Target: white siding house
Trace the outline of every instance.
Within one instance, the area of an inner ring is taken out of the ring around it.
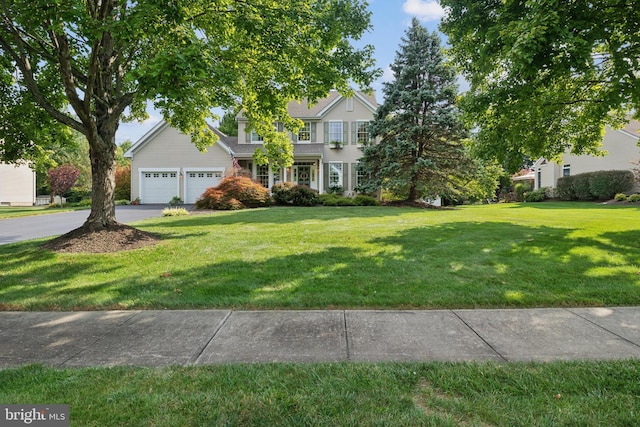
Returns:
[[[27,165],[20,165],[0,163],[0,206],[34,206],[36,197],[36,178],[35,171]]]
[[[601,148],[607,155],[600,156],[564,154],[559,162],[553,162],[543,158],[538,159],[532,167],[535,174],[535,188],[556,188],[559,177],[603,170],[633,170],[640,167],[640,149],[638,145],[640,138],[640,122],[632,120],[622,129],[613,129],[607,126]]]

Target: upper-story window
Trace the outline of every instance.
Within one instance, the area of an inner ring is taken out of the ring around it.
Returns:
[[[258,134],[255,130],[252,130],[251,133],[250,138],[250,142],[253,143],[261,143],[264,141],[262,136]]]
[[[343,121],[329,121],[329,142],[345,142],[343,138]]]
[[[571,173],[570,166],[569,164],[565,164],[564,166],[563,164],[562,176],[570,176]]]
[[[355,129],[356,134],[355,137],[358,145],[366,145],[370,142],[369,132],[368,127],[369,129],[369,121],[357,121]]]
[[[303,126],[299,129],[298,134],[298,141],[301,142],[310,142],[311,140],[311,123],[307,122],[305,122]]]

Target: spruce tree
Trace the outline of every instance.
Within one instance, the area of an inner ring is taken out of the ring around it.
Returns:
[[[370,126],[371,135],[379,138],[379,143],[366,148],[359,166],[363,176],[360,185],[362,191],[371,192],[383,188],[410,201],[439,196],[454,196],[467,180],[472,171],[474,162],[468,157],[462,141],[467,135],[460,112],[455,105],[458,88],[454,69],[445,62],[440,40],[436,33],[431,33],[419,23],[417,19],[413,19],[411,27],[407,30],[391,67],[394,77],[393,81],[385,83],[383,87],[384,101],[378,109]]]

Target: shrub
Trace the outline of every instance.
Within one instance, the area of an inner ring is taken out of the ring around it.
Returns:
[[[318,193],[306,186],[296,185],[290,191],[291,199],[291,203],[295,206],[314,206],[318,204]]]
[[[374,197],[366,195],[357,195],[354,199],[355,203],[360,206],[378,206],[379,204],[378,200]]]
[[[184,208],[167,208],[163,209],[162,214],[164,216],[180,216],[189,215],[189,212]]]
[[[292,195],[291,190],[297,185],[292,182],[282,182],[280,183],[276,183],[272,188],[272,196],[276,204],[281,205],[287,205],[292,203]]]
[[[353,198],[347,197],[339,197],[337,200],[337,206],[357,206],[357,204],[354,200]]]
[[[339,196],[338,196],[334,194],[322,194],[318,196],[318,202],[323,205],[326,206],[337,206]]]
[[[616,201],[626,201],[627,199],[627,198],[626,194],[622,193],[619,193],[615,195],[614,198]]]
[[[529,183],[519,182],[514,186],[514,191],[516,194],[516,201],[524,201],[525,199],[525,193],[529,192],[533,189]]]
[[[222,192],[227,199],[235,199],[245,206],[251,208],[255,207],[268,206],[271,204],[271,197],[267,188],[247,177],[241,176],[231,176],[223,179],[221,183],[216,188]]]
[[[207,189],[203,194],[196,202],[196,207],[200,209],[234,210],[264,206],[269,206],[271,202],[271,198],[268,190],[258,183],[247,177],[241,176],[231,176],[223,179],[221,183],[216,187]]]
[[[169,205],[172,206],[179,206],[183,204],[183,202],[181,198],[177,196],[175,196],[169,201]]]
[[[343,186],[331,186],[327,189],[327,193],[332,194],[341,195],[344,193],[344,189]]]
[[[131,200],[131,172],[130,165],[117,167],[115,174],[115,199]]]
[[[118,206],[128,205],[130,204],[129,200],[125,200],[123,199],[121,200],[117,200],[115,201],[115,205]]]
[[[627,201],[635,203],[636,202],[640,202],[640,194],[636,194],[638,193],[630,195],[627,199]]]
[[[615,170],[611,171],[599,171],[580,174],[573,176],[563,177],[558,180],[557,191],[558,197],[567,200],[591,200],[595,199],[606,200],[613,198],[615,194],[625,192],[632,188],[634,181],[634,177],[633,172],[626,170]]]
[[[547,197],[546,191],[545,187],[540,189],[531,191],[524,193],[524,201],[527,202],[539,202],[544,201]]]

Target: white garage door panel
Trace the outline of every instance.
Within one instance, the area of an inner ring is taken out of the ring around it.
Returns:
[[[195,202],[204,192],[208,188],[217,186],[222,178],[222,172],[214,171],[205,171],[201,172],[195,171],[195,172],[186,172],[187,180],[187,185],[185,203],[191,204]]]
[[[173,197],[178,196],[178,177],[176,172],[144,172],[142,175],[142,193],[141,198],[143,203],[147,204],[152,203],[169,203]]]

